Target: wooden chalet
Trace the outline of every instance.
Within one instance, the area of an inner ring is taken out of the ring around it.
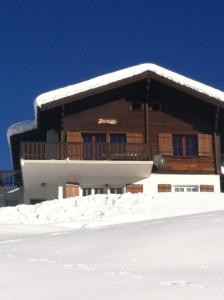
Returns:
[[[35,203],[47,199],[104,193],[143,192],[220,192],[221,172],[221,157],[224,150],[223,146],[222,135],[224,127],[224,93],[195,81],[152,64],[144,64],[95,78],[88,81],[40,95],[35,101],[36,116],[34,121],[15,124],[10,127],[8,133],[14,170],[22,172],[24,195],[24,203]]]

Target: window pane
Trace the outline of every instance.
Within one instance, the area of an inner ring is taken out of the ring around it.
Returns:
[[[94,190],[94,194],[104,194],[104,188],[95,188]]]
[[[96,134],[95,137],[96,143],[105,143],[106,141],[106,134]]]
[[[134,111],[141,111],[142,109],[142,104],[138,102],[131,102],[131,110]]]
[[[82,192],[83,190],[83,196],[86,196],[91,195],[91,188],[83,188]]]
[[[186,136],[186,156],[196,156],[198,155],[198,151],[197,138],[196,136]]]
[[[126,135],[124,134],[110,134],[110,142],[113,143],[125,143],[126,141]]]
[[[173,155],[176,156],[183,156],[183,149],[182,136],[174,135],[173,138]]]
[[[119,187],[115,188],[110,188],[110,193],[113,194],[123,194],[123,188]]]

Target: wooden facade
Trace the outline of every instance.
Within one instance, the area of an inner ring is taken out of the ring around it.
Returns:
[[[154,155],[163,155],[165,162],[163,169],[154,171],[159,173],[210,174],[220,174],[220,137],[223,126],[221,118],[224,114],[221,107],[217,118],[217,104],[197,97],[186,91],[181,91],[172,86],[153,80],[143,79],[121,86],[78,99],[73,97],[43,106],[38,112],[38,129],[11,137],[13,161],[15,169],[20,169],[19,162],[20,157],[27,159],[63,159],[67,158],[74,159],[88,159],[88,146],[91,159],[153,160]],[[174,135],[183,137],[183,150],[187,147],[185,143],[185,137],[194,136],[196,152],[192,155],[187,154],[188,149],[180,155],[174,154]],[[48,141],[48,134],[52,129],[55,133],[53,143]],[[114,143],[119,138],[124,140]]]

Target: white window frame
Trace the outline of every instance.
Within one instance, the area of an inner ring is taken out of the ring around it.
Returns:
[[[190,192],[198,192],[200,191],[199,186],[200,185],[173,185],[172,188],[172,192],[185,192],[183,193]]]

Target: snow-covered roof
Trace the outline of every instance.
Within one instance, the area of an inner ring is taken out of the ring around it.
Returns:
[[[221,101],[224,102],[224,92],[206,85],[194,80],[166,69],[154,64],[147,63],[127,68],[91,79],[80,83],[61,88],[39,95],[35,100],[35,107],[40,107],[45,104],[52,102],[56,102],[57,100],[89,91],[94,90],[101,87],[105,87],[113,83],[126,79],[131,78],[144,73],[149,72],[153,73],[158,76],[180,85]]]
[[[112,84],[126,79],[130,79],[142,74],[149,72],[149,73],[153,74],[196,92],[202,95],[205,95],[212,98],[224,103],[224,93],[220,90],[211,87],[189,78],[166,69],[154,64],[146,63],[135,66],[127,68],[104,75],[96,77],[92,79],[72,85],[62,88],[57,89],[40,95],[36,98],[34,102],[35,116],[35,120],[22,122],[13,125],[9,128],[8,133],[8,139],[12,135],[28,131],[36,127],[37,107],[41,108],[41,106],[50,103],[59,101],[59,100],[70,96],[77,95],[87,92],[90,92],[102,87],[106,87]]]
[[[29,131],[36,128],[36,121],[34,120],[27,120],[25,121],[19,122],[12,125],[8,128],[7,133],[7,138],[10,145],[10,137],[13,135],[18,134]]]

